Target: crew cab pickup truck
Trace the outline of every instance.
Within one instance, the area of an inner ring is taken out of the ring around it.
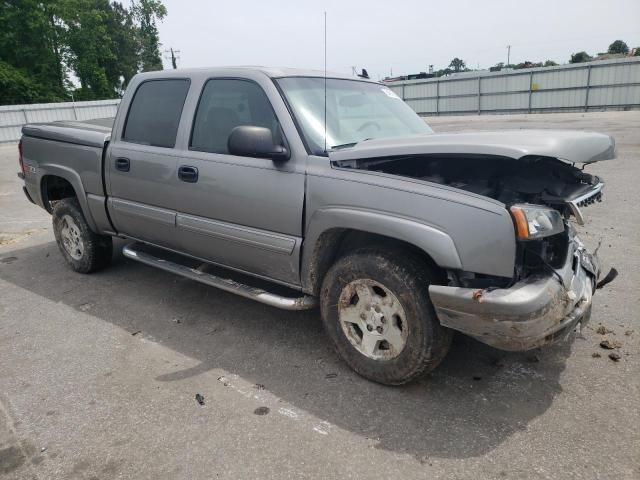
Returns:
[[[599,274],[598,262],[577,237],[575,223],[582,224],[584,207],[602,199],[603,179],[587,173],[589,163],[614,158],[614,140],[605,134],[576,131],[511,131],[437,134],[392,91],[377,82],[310,71],[249,67],[167,71],[139,74],[130,82],[114,120],[25,125],[20,145],[20,165],[27,198],[52,214],[54,233],[61,252],[73,270],[85,274],[107,266],[112,258],[112,236],[129,239],[122,252],[128,258],[280,308],[295,310],[319,307],[326,330],[339,355],[360,375],[383,384],[403,384],[436,367],[447,353],[454,330],[503,350],[523,351],[564,339],[578,326],[588,321]],[[221,267],[242,273],[241,278],[219,273]]]

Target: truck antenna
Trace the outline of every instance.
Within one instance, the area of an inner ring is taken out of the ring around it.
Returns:
[[[327,108],[326,104],[327,100],[327,36],[327,14],[324,10],[324,150],[327,155]]]

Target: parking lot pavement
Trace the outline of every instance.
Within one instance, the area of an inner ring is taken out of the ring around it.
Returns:
[[[346,368],[331,350],[316,311],[301,313],[280,311],[117,257],[110,269],[85,277],[67,269],[54,243],[48,215],[25,200],[17,177],[16,145],[0,146],[0,477],[13,479],[208,478],[265,478],[628,479],[640,479],[640,294],[640,217],[638,210],[640,171],[640,112],[429,118],[436,130],[519,128],[575,128],[602,131],[616,136],[619,159],[587,167],[607,180],[605,202],[587,208],[582,235],[592,248],[602,239],[600,254],[604,266],[616,265],[621,276],[596,294],[592,321],[573,342],[525,354],[502,353],[459,335],[443,365],[430,376],[402,388],[385,387],[365,381]],[[605,338],[619,343],[620,360],[614,363],[598,344]],[[195,399],[196,393],[205,397],[201,406]]]

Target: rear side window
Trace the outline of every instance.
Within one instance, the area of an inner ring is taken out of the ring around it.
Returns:
[[[189,87],[189,79],[168,79],[166,80],[155,80],[142,83],[137,89],[129,109],[122,139],[129,142],[159,147],[171,148],[175,146],[176,137],[182,111]]]
[[[234,128],[241,125],[266,127],[271,130],[274,140],[279,145],[283,140],[278,122],[270,102],[261,87],[252,81],[233,79],[213,79],[206,82],[201,96],[195,117],[190,145],[190,149],[200,151],[224,154],[228,153],[227,147],[229,135]]]

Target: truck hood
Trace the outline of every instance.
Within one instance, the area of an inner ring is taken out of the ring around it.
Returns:
[[[531,156],[553,157],[572,163],[591,163],[615,158],[615,140],[608,135],[592,132],[565,130],[505,130],[497,131],[439,133],[397,138],[374,139],[360,142],[352,147],[328,152],[331,161],[340,161],[379,157],[410,155],[443,154],[460,154],[491,155],[518,159]]]

